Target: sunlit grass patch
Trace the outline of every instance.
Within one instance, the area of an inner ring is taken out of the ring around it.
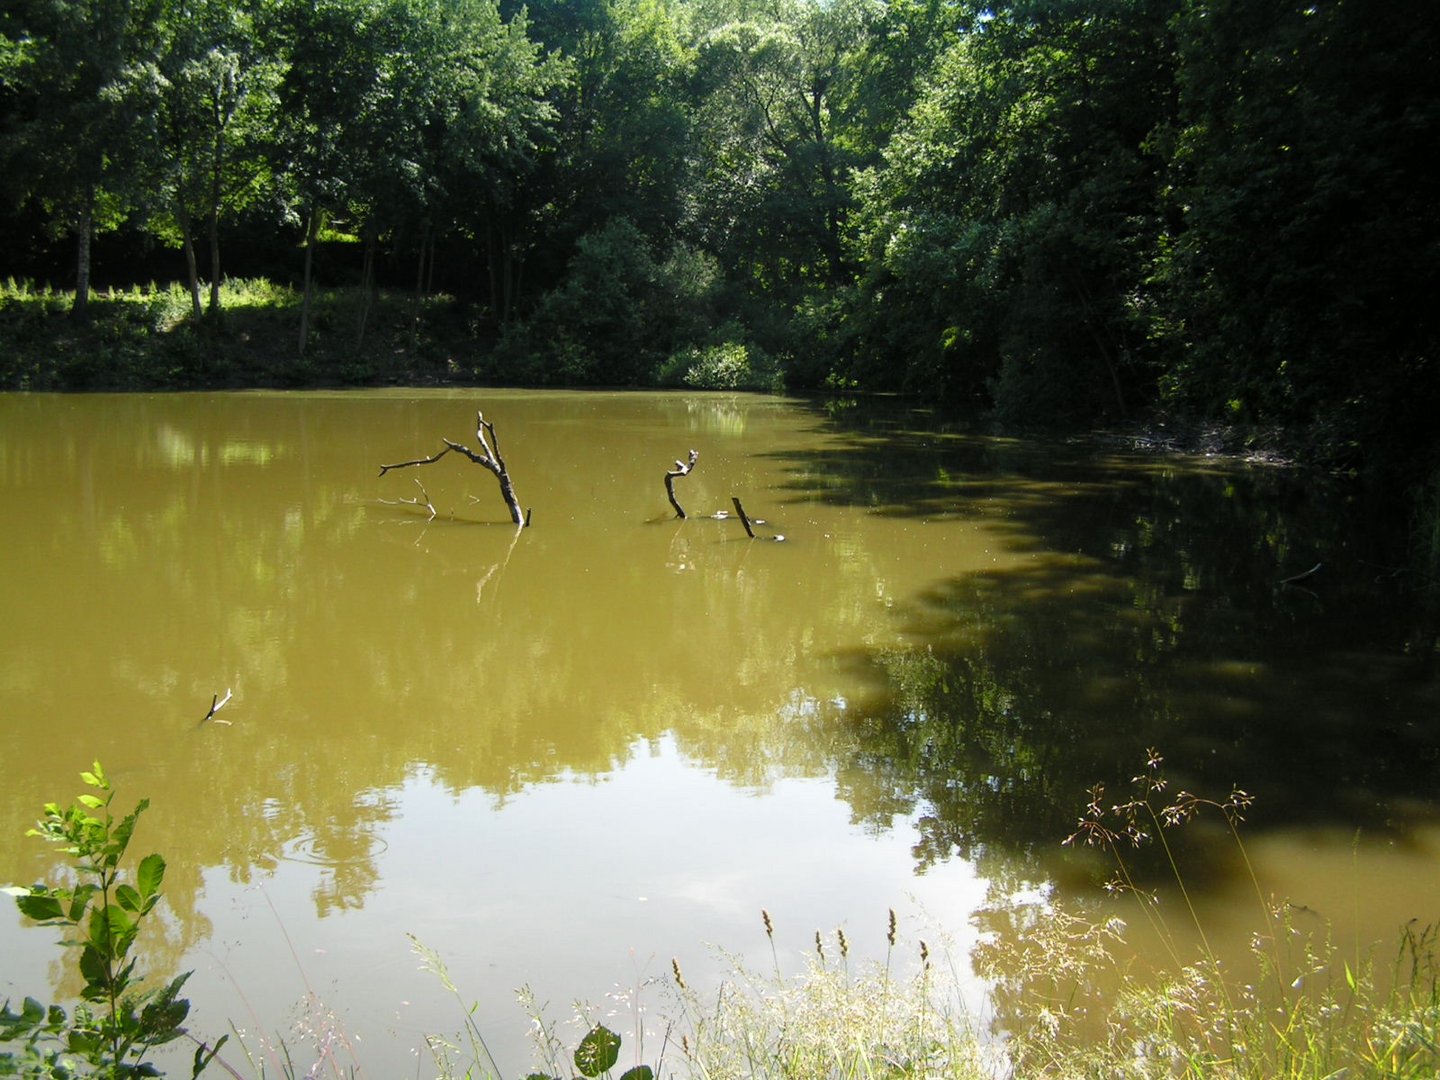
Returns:
[[[843,964],[814,959],[794,978],[759,975],[735,964],[732,975],[712,1000],[705,1002],[682,990],[677,1073],[709,1080],[747,1080],[751,1078],[807,1077],[855,1080],[884,1077],[950,1077],[959,1080],[996,1076],[999,1060],[996,1050],[964,1007],[952,981],[925,962],[917,973],[897,978],[883,965],[866,965],[855,971]]]
[[[229,310],[264,308],[286,309],[298,305],[300,298],[299,292],[286,283],[272,281],[266,278],[227,278],[223,281],[220,292],[222,309]]]

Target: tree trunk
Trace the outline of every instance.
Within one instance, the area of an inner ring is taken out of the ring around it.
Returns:
[[[372,307],[375,288],[375,273],[374,268],[376,241],[373,227],[366,225],[361,285],[360,308],[358,317],[355,347],[358,351],[363,345],[368,325],[368,319]]]
[[[419,254],[417,262],[417,273],[412,301],[410,347],[412,351],[416,348],[421,324],[423,301],[425,291],[427,251],[432,239],[428,224],[422,226],[419,235]]]
[[[211,185],[208,220],[208,239],[210,259],[210,278],[209,315],[213,327],[218,325],[221,305],[220,295],[221,263],[218,233],[218,222],[222,193],[222,165],[224,144],[222,134],[216,131],[212,159]]]
[[[77,216],[75,227],[77,246],[76,288],[72,309],[72,316],[80,320],[87,319],[90,293],[91,259],[91,242],[93,230],[93,216],[94,188],[88,188]]]
[[[202,319],[202,311],[198,273],[198,265],[190,217],[181,205],[177,210],[177,220],[182,234],[187,273],[187,282],[191,299],[192,314],[197,323]]]
[[[319,210],[312,207],[307,225],[306,236],[298,353],[302,358],[305,354],[309,330],[309,321],[312,289],[313,251],[319,228]]]

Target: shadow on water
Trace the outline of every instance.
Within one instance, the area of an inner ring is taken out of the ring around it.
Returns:
[[[1332,826],[1381,832],[1403,845],[1408,824],[1435,816],[1440,764],[1433,614],[1408,579],[1375,553],[1357,504],[1340,487],[1290,471],[1213,461],[1146,458],[1078,443],[1050,447],[918,428],[895,416],[857,426],[841,417],[824,449],[784,455],[787,496],[926,521],[955,516],[984,517],[1021,561],[941,581],[898,612],[909,646],[851,649],[841,659],[869,689],[843,709],[850,736],[832,763],[856,819],[880,830],[900,815],[918,813],[920,836],[913,853],[920,870],[958,855],[1009,881],[1075,875],[1060,862],[1059,840],[1072,831],[1093,783],[1105,782],[1108,802],[1123,802],[1150,746],[1162,751],[1172,785],[1222,800],[1236,786],[1257,796],[1246,831]],[[1197,828],[1180,839],[1201,881],[1223,880],[1234,853],[1228,840]],[[1162,868],[1141,853],[1133,870],[1155,876]]]

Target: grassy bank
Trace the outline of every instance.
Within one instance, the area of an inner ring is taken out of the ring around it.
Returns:
[[[70,316],[73,295],[12,280],[0,283],[0,390],[126,390],[465,383],[474,380],[487,349],[469,308],[442,294],[420,298],[413,294],[381,291],[370,297],[357,288],[317,290],[312,297],[305,350],[300,351],[301,295],[293,289],[262,280],[229,280],[222,285],[220,318],[194,317],[189,293],[179,284],[139,286],[94,294],[84,321]]]

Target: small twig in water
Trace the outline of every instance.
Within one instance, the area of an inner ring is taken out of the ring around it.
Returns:
[[[433,520],[437,516],[437,512],[424,487],[417,478],[412,478],[420,492],[420,496],[415,498],[401,498],[393,500],[380,499],[380,502],[387,505],[409,505],[418,507],[422,506],[429,511],[429,520]]]

